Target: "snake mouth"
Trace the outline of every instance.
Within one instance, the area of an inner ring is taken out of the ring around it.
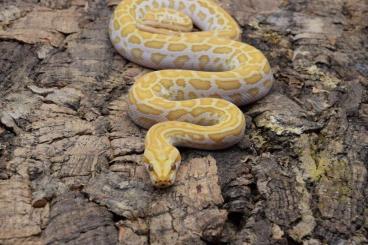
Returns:
[[[154,183],[153,183],[156,188],[166,188],[172,186],[174,183],[175,182],[170,179],[167,180],[155,180]]]

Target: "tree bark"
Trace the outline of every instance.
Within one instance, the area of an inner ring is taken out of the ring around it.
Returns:
[[[276,82],[270,94],[256,103],[242,108],[247,118],[246,136],[238,145],[223,151],[205,151],[182,149],[183,161],[178,174],[176,185],[169,189],[159,190],[152,187],[141,160],[145,131],[133,124],[127,116],[126,94],[135,77],[150,71],[121,58],[113,48],[108,38],[107,25],[113,9],[119,1],[51,0],[1,0],[0,5],[0,218],[0,244],[310,244],[368,244],[367,168],[368,164],[368,60],[368,4],[366,0],[262,0],[218,0],[238,22],[243,30],[243,40],[263,51],[272,65]]]

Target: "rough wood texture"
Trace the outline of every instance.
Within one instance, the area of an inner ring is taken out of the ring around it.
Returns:
[[[4,0],[0,3],[0,218],[0,244],[308,244],[368,244],[367,168],[368,164],[368,61],[368,4],[366,0],[266,0],[262,1],[242,0],[218,0],[240,23],[244,31],[243,40],[262,50],[269,59],[275,72],[276,83],[271,94],[264,99],[243,109],[247,117],[246,137],[236,146],[224,151],[209,152],[183,149],[184,160],[178,175],[177,185],[167,190],[155,190],[151,186],[141,161],[145,131],[134,125],[127,116],[125,96],[135,77],[148,71],[125,60],[114,51],[107,37],[107,22],[118,0],[103,1],[67,0],[16,1]]]

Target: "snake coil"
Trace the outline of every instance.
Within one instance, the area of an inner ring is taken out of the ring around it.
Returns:
[[[212,0],[124,0],[116,8],[110,22],[109,31],[110,38],[116,50],[127,59],[146,67],[163,70],[151,72],[137,78],[128,95],[129,115],[136,124],[149,129],[145,141],[144,161],[153,184],[158,187],[165,187],[173,185],[181,159],[177,146],[183,146],[201,149],[221,149],[236,144],[244,136],[245,118],[238,106],[250,103],[266,95],[272,86],[273,77],[269,63],[263,54],[255,48],[239,41],[241,34],[240,29],[234,19]],[[192,33],[193,23],[202,31]]]

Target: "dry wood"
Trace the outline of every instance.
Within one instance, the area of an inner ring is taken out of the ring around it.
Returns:
[[[184,160],[178,174],[177,186],[164,190],[157,190],[152,187],[141,161],[145,131],[132,123],[127,116],[126,94],[135,77],[149,71],[122,58],[113,49],[107,36],[107,24],[114,6],[120,1],[51,0],[21,1],[2,0],[0,6],[0,244],[284,244],[368,244],[367,168],[368,158],[368,61],[368,5],[366,0],[340,0],[298,1],[266,0],[262,1],[242,0],[218,0],[239,22],[244,31],[243,40],[262,50],[271,62],[277,80],[272,93],[261,101],[242,108],[247,117],[246,136],[238,145],[227,150],[214,152],[183,149]]]

